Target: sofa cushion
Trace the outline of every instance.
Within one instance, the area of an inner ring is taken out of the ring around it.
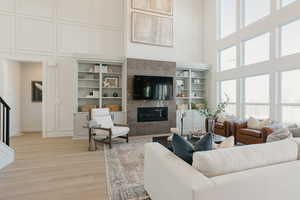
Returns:
[[[300,137],[300,128],[291,128],[288,130],[292,133],[293,137]]]
[[[261,132],[260,130],[250,129],[240,129],[240,134],[242,135],[246,135],[258,138],[261,138]]]
[[[283,129],[278,129],[276,130],[271,134],[267,137],[267,142],[270,143],[268,142],[273,142],[282,140],[286,139],[291,138],[293,137],[288,128],[281,128]]]
[[[186,162],[190,164],[192,164],[193,155],[194,149],[192,144],[187,141],[187,140],[180,136],[176,134],[174,134],[172,140],[172,144],[175,155],[176,155]]]
[[[224,149],[220,149],[212,151],[206,152],[198,152],[194,153],[193,158],[193,167],[195,168],[208,177],[214,177],[246,170],[271,165],[297,160],[298,154],[298,148],[297,143],[289,139],[271,143],[244,146]]]

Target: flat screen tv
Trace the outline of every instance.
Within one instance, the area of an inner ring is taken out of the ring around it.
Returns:
[[[140,100],[169,100],[173,99],[173,78],[171,77],[167,77],[147,76],[135,76],[134,79],[134,86],[133,99]]]

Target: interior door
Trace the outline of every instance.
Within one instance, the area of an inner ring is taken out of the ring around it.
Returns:
[[[57,115],[56,117],[57,109],[57,94],[56,90],[57,86],[57,66],[55,63],[51,64],[46,63],[48,64],[45,64],[43,73],[44,79],[43,88],[45,92],[43,92],[43,103],[44,101],[43,108],[43,136],[51,136],[51,133],[55,132],[57,127],[56,123]]]
[[[58,92],[57,90],[59,102],[58,103],[58,127],[59,131],[73,133],[73,114],[75,113],[76,97],[76,69],[77,63],[75,59],[69,58],[62,58],[58,60],[58,81],[57,79],[58,88],[57,86]]]

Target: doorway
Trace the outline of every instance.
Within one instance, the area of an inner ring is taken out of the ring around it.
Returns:
[[[45,112],[45,79],[44,73],[46,65],[44,61],[36,60],[7,59],[2,61],[2,76],[0,82],[2,86],[1,96],[4,98],[11,107],[10,132],[10,136],[15,136],[27,134],[32,133],[39,134],[44,137],[45,133],[45,126],[44,122]]]

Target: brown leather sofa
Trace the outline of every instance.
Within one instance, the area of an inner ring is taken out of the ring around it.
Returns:
[[[234,123],[229,121],[225,121],[224,123],[221,123],[216,120],[215,119],[215,124],[214,131],[215,129],[214,133],[218,135],[224,136],[225,137],[229,137],[233,135],[234,133]],[[205,124],[206,130],[208,133],[208,119],[206,119]]]
[[[247,127],[247,121],[245,122],[238,122],[234,124],[235,128],[234,132],[235,138],[236,143],[249,144],[256,144],[265,143],[267,139],[268,135],[271,135],[269,134],[273,133],[273,129],[268,127],[262,128],[261,130],[251,129]]]

